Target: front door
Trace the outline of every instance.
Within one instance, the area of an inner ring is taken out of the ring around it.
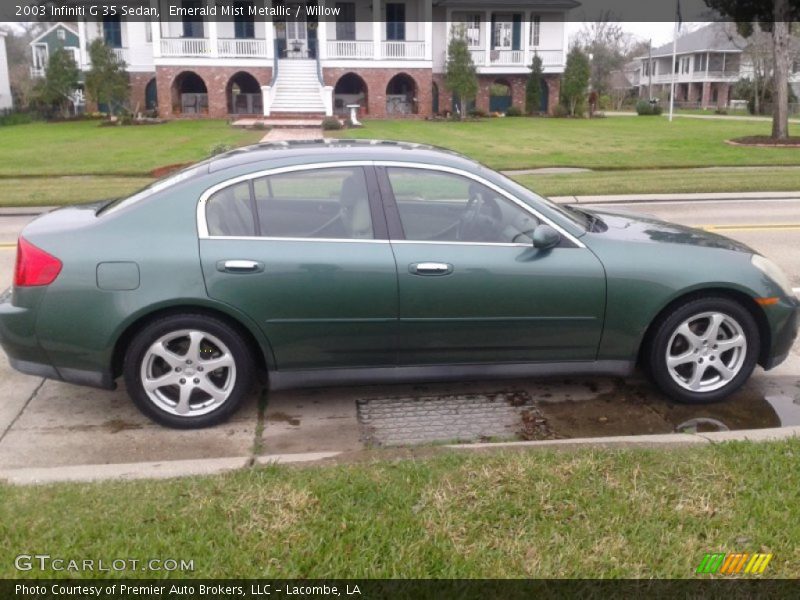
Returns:
[[[282,371],[344,367],[385,367],[395,365],[393,334],[397,315],[397,279],[394,259],[386,234],[385,222],[375,198],[372,170],[358,165],[319,169],[312,167],[259,177],[219,189],[204,202],[208,235],[201,230],[200,252],[208,296],[231,305],[248,315],[262,329],[272,348],[277,368]]]
[[[307,20],[305,10],[305,5],[295,5],[288,5],[289,11],[289,15],[285,23],[286,29],[286,58],[306,58],[308,55],[308,31]]]
[[[398,357],[399,365],[507,362],[594,361],[602,330],[605,301],[605,275],[600,261],[587,249],[565,238],[563,245],[546,251],[532,247],[531,233],[539,222],[538,217],[492,188],[465,175],[425,168],[389,167],[379,169],[383,194],[390,197],[388,214],[401,227],[392,232],[392,244],[398,268],[399,302]]]

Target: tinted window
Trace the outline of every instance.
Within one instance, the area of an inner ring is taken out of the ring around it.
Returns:
[[[225,188],[214,193],[207,201],[206,214],[209,234],[213,236],[256,236],[255,224],[248,182],[242,182]]]
[[[465,177],[443,172],[401,168],[388,168],[388,175],[398,207],[406,239],[420,241],[449,241],[503,243],[530,243],[532,231],[539,223],[534,216],[488,187]]]
[[[271,237],[327,238],[344,239],[373,239],[373,230],[366,182],[363,170],[359,167],[349,168],[312,169],[268,176],[254,180],[254,188],[261,235]]]

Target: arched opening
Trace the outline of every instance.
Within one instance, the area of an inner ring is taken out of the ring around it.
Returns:
[[[439,112],[439,88],[436,82],[432,82],[432,114],[436,116]]]
[[[393,115],[416,114],[418,110],[416,93],[417,89],[416,83],[412,77],[404,73],[396,74],[388,83],[386,90],[386,111],[387,115]]]
[[[173,111],[177,114],[202,114],[208,112],[208,93],[206,85],[202,78],[195,73],[190,71],[185,71],[176,76],[172,84],[172,101]]]
[[[497,79],[490,85],[490,91],[489,108],[490,112],[497,112],[504,113],[512,106],[513,100],[511,86],[507,80],[501,79]]]
[[[345,73],[336,83],[334,90],[334,110],[337,115],[345,115],[349,114],[348,104],[360,104],[360,114],[368,114],[368,90],[366,82],[359,76],[354,73]]]
[[[541,81],[541,88],[540,109],[541,114],[548,114],[549,106],[549,86],[546,79],[542,78]]]
[[[158,106],[157,86],[156,79],[152,78],[147,84],[145,88],[145,111],[152,111],[157,110]]]
[[[226,93],[228,114],[263,114],[263,99],[260,85],[254,76],[246,72],[236,72],[229,80],[226,86]]]

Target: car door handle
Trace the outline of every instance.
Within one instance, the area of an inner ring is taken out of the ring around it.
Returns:
[[[250,260],[225,260],[217,262],[217,268],[219,271],[233,273],[251,273],[263,271],[263,264],[259,262]]]
[[[447,263],[429,262],[424,262],[420,263],[414,263],[409,266],[409,271],[411,274],[427,276],[438,276],[447,275],[453,272],[453,265]]]

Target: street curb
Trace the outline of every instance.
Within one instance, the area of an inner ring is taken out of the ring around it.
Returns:
[[[341,452],[319,452],[315,453],[280,454],[259,456],[254,459],[246,456],[190,460],[161,461],[133,463],[83,465],[52,467],[6,469],[0,470],[0,480],[16,485],[28,485],[70,482],[82,483],[111,480],[163,479],[190,476],[199,476],[212,475],[244,469],[252,465],[288,464],[315,461],[337,456]]]
[[[710,202],[715,201],[748,200],[766,201],[775,200],[800,200],[800,190],[791,192],[752,192],[730,193],[687,193],[683,194],[677,193],[617,195],[606,195],[550,196],[550,200],[557,203],[586,204],[614,204],[668,202],[676,202],[687,201],[691,202],[706,201]]]
[[[512,448],[584,447],[620,447],[686,445],[700,445],[731,441],[776,441],[800,436],[800,425],[791,427],[698,433],[678,433],[604,437],[598,438],[583,438],[490,443],[460,444],[445,445],[445,447],[458,450],[478,450]]]

